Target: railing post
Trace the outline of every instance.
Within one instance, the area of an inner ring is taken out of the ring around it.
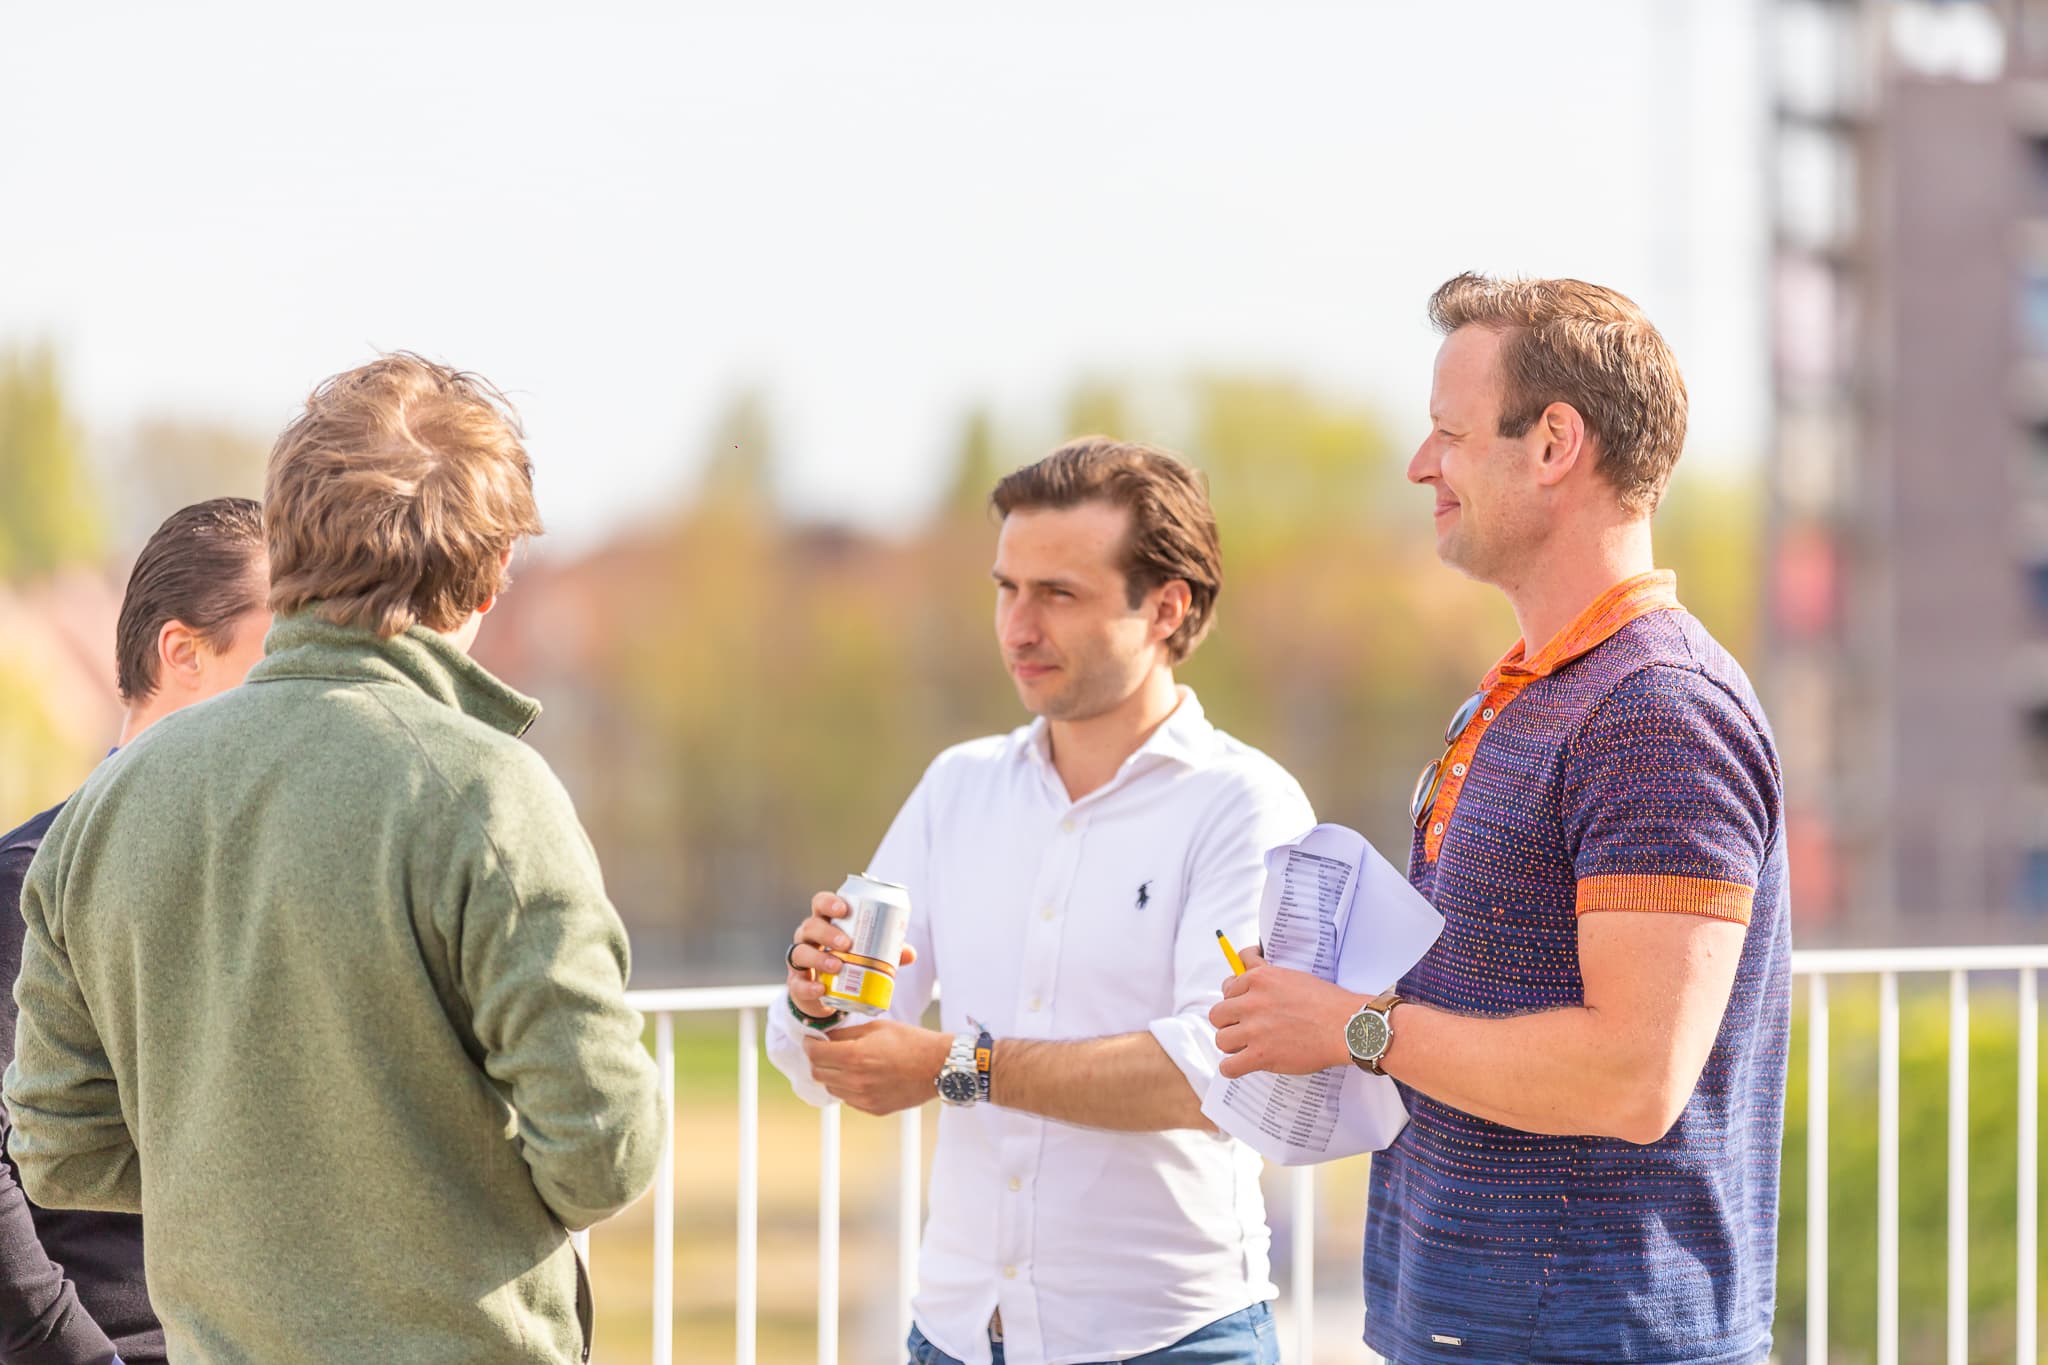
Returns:
[[[1314,1274],[1316,1218],[1315,1191],[1315,1167],[1303,1164],[1292,1169],[1290,1185],[1291,1250],[1290,1261],[1291,1297],[1296,1337],[1295,1359],[1302,1365],[1312,1365],[1314,1352]]]
[[[735,1309],[735,1365],[754,1365],[756,1353],[758,1265],[759,1118],[757,1012],[754,1008],[741,1008],[739,1024],[740,1141],[737,1198],[737,1279]]]
[[[818,1365],[838,1365],[838,1337],[840,1184],[840,1151],[842,1106],[835,1101],[820,1110],[819,1244],[818,1255]]]
[[[655,1365],[671,1365],[673,1356],[673,1306],[675,1214],[675,1089],[674,1014],[664,1011],[656,1015],[656,1059],[661,1108],[669,1116],[662,1137],[655,1191],[655,1230],[653,1304],[653,1358]]]
[[[896,1339],[898,1343],[906,1341],[911,1330],[911,1303],[917,1286],[917,1261],[920,1240],[922,1167],[921,1143],[923,1106],[915,1106],[902,1112],[899,1119],[898,1219],[897,1236],[897,1312]]]
[[[1947,1343],[1949,1365],[1968,1365],[1968,1160],[1969,1106],[1969,997],[1968,972],[1956,970],[1950,973],[1949,1054]]]
[[[2017,1357],[2022,1362],[2037,1360],[2037,1307],[2039,1018],[2037,969],[2028,966],[2020,974],[2018,1149],[2017,1195],[2018,1207]]]
[[[1828,1349],[1829,1202],[1829,1101],[1830,1097],[1828,976],[1816,970],[1809,981],[1807,1193],[1807,1360],[1815,1365],[1825,1365]]]
[[[1897,973],[1891,971],[1880,972],[1879,1069],[1878,1310],[1877,1365],[1898,1365],[1899,1201],[1899,1141],[1900,1028]]]

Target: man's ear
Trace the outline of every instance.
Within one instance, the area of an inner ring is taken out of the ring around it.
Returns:
[[[1536,452],[1535,477],[1539,486],[1554,487],[1561,483],[1581,461],[1591,462],[1590,435],[1582,415],[1570,404],[1560,401],[1547,406],[1536,422],[1533,433],[1542,443]]]
[[[1156,589],[1158,599],[1154,607],[1153,632],[1161,642],[1170,639],[1184,623],[1191,608],[1191,589],[1184,579],[1172,579]]]
[[[475,609],[479,615],[485,615],[492,611],[497,603],[500,594],[494,592]],[[513,547],[508,546],[500,555],[501,573],[508,572],[514,553]]]
[[[158,687],[191,690],[197,686],[200,678],[203,642],[195,631],[180,621],[171,618],[161,626],[157,641]]]

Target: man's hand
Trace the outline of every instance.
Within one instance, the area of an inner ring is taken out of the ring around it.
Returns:
[[[833,1015],[836,1008],[824,1000],[824,987],[816,975],[836,975],[844,965],[832,952],[851,948],[851,938],[833,922],[850,915],[850,906],[834,892],[819,892],[813,898],[810,915],[800,924],[794,935],[795,946],[788,959],[787,988],[791,1001],[803,1012],[819,1019]],[[916,959],[915,950],[905,944],[898,965],[907,965]]]
[[[880,1020],[801,1039],[815,1080],[833,1097],[865,1113],[881,1116],[918,1106],[936,1097],[935,1083],[951,1049],[954,1036],[890,1020]]]
[[[1219,1048],[1225,1055],[1218,1070],[1223,1077],[1236,1078],[1256,1071],[1299,1076],[1350,1063],[1344,1026],[1368,999],[1307,973],[1267,965],[1257,946],[1242,952],[1247,971],[1224,982],[1224,998],[1209,1011]]]

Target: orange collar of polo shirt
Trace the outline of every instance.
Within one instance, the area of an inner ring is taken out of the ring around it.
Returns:
[[[1626,625],[1651,612],[1679,609],[1675,573],[1657,570],[1626,579],[1606,591],[1526,662],[1526,641],[1518,640],[1479,685],[1486,698],[1444,760],[1446,765],[1425,837],[1425,860],[1436,862],[1449,821],[1477,748],[1487,728],[1526,687],[1598,647]]]

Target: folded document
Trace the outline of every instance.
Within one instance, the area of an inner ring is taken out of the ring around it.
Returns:
[[[1442,916],[1356,831],[1327,823],[1266,854],[1267,877],[1261,905],[1261,950],[1268,964],[1308,972],[1360,994],[1376,995],[1392,987],[1435,941],[1444,926]],[[1385,1148],[1397,1137],[1409,1117],[1393,1082],[1346,1064],[1304,1077],[1260,1073],[1212,1082],[1204,1099],[1204,1113],[1222,1130],[1282,1165],[1312,1164]]]

